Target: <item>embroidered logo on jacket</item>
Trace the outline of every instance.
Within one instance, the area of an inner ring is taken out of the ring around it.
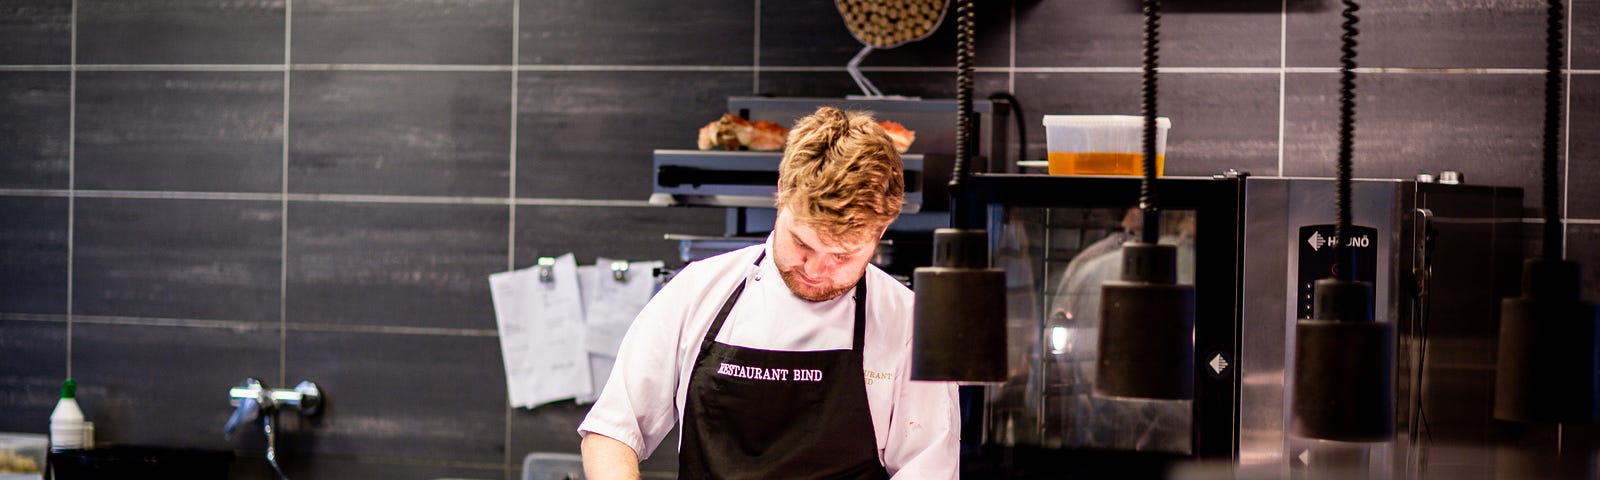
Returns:
[[[768,368],[745,366],[724,363],[720,363],[716,374],[732,377],[755,380],[778,381],[801,381],[814,382],[821,381],[823,377],[823,372],[815,369],[802,369]]]

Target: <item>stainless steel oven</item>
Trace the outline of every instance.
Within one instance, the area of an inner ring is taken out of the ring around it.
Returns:
[[[1206,462],[1259,471],[1269,478],[1292,476],[1313,461],[1369,470],[1381,477],[1407,478],[1407,470],[1494,472],[1494,456],[1461,453],[1492,450],[1505,442],[1505,427],[1492,420],[1494,354],[1499,298],[1516,293],[1521,253],[1521,193],[1519,189],[1392,180],[1357,180],[1353,186],[1355,231],[1345,239],[1332,238],[1334,186],[1332,179],[1231,176],[1159,179],[1164,215],[1162,241],[1179,245],[1180,279],[1196,286],[1194,399],[1146,400],[1101,397],[1093,394],[1099,283],[1120,273],[1119,244],[1128,237],[1138,193],[1137,178],[989,174],[971,178],[971,200],[983,206],[991,238],[991,260],[1008,273],[1010,379],[1002,385],[963,388],[965,473],[968,478],[1064,478],[1075,474],[1162,477],[1174,466]],[[1390,377],[1371,380],[1394,383],[1397,436],[1388,443],[1341,445],[1299,438],[1287,433],[1295,319],[1309,315],[1311,281],[1331,275],[1332,268],[1353,268],[1357,277],[1375,284],[1375,319],[1395,325],[1395,369]],[[1337,266],[1331,253],[1335,240],[1356,249],[1354,265]]]

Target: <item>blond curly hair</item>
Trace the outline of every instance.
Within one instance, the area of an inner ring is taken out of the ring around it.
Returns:
[[[877,238],[900,213],[904,198],[903,165],[889,136],[867,112],[848,112],[830,107],[821,107],[816,112],[799,120],[789,134],[786,149],[780,166],[776,207],[790,211],[798,221],[819,230],[826,240],[853,243]]]

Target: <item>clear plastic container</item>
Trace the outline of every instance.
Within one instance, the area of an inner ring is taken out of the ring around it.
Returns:
[[[41,478],[45,464],[48,445],[48,436],[44,434],[0,433],[0,480],[36,480]]]
[[[1143,117],[1118,115],[1045,115],[1043,121],[1046,130],[1049,173],[1053,175],[1139,175],[1143,174],[1142,159]],[[1156,176],[1163,175],[1166,136],[1172,122],[1166,117],[1158,117],[1156,140]]]

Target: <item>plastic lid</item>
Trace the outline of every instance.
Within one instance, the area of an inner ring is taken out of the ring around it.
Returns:
[[[1138,126],[1143,124],[1143,117],[1132,115],[1044,115],[1043,120],[1043,126],[1118,126],[1127,125]],[[1170,117],[1157,117],[1157,127],[1170,129],[1171,125]]]
[[[60,398],[66,399],[75,398],[76,383],[73,379],[69,378],[65,380],[62,386],[60,394]]]

